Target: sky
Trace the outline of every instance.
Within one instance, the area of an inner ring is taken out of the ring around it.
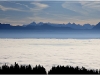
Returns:
[[[42,22],[46,23],[48,22],[53,23],[64,24],[62,23],[66,24],[70,22],[71,23],[82,24],[80,25],[86,24],[88,23],[92,25],[96,25],[99,21],[100,23],[100,1],[98,0],[87,0],[89,1],[85,0],[84,1],[82,0],[69,0],[71,1],[65,0],[61,1],[61,0],[33,0],[29,1],[31,0],[26,1],[28,0],[21,0],[23,1],[19,0],[20,1],[12,0],[0,0],[0,23],[8,23],[12,25],[23,25],[28,24],[34,21],[34,22],[39,23],[37,22]]]

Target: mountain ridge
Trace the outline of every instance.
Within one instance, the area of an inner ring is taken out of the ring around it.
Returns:
[[[86,24],[83,25],[83,26],[79,24],[72,23],[72,25],[70,22],[66,24],[61,24],[49,23],[45,23],[41,22],[37,23],[36,22],[32,22],[32,23],[25,25],[21,26],[17,25],[18,26],[13,26],[9,24],[1,24],[0,22],[0,29],[24,29],[28,30],[26,29],[40,30],[63,30],[76,29],[91,29],[95,27],[94,25]]]

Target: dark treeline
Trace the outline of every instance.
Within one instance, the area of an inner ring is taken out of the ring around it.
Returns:
[[[47,74],[46,69],[42,66],[38,65],[38,67],[36,64],[36,66],[32,68],[30,64],[26,66],[25,65],[21,65],[19,66],[15,61],[15,64],[13,65],[8,66],[7,64],[1,66],[3,67],[0,67],[0,74]],[[100,74],[100,70],[96,69],[97,70],[91,69],[86,69],[85,67],[79,68],[78,66],[74,67],[70,66],[63,67],[65,66],[59,66],[59,65],[56,67],[52,67],[48,72],[48,74]]]
[[[32,68],[30,64],[26,66],[25,65],[21,65],[19,66],[15,61],[15,64],[13,65],[8,66],[7,64],[6,64],[1,67],[0,68],[0,74],[46,74],[46,71],[44,67],[39,65],[37,66],[36,64],[36,66]]]
[[[98,72],[98,69],[94,70],[95,69],[89,69],[91,70],[84,68],[86,67],[79,68],[78,66],[74,67],[70,66],[63,67],[65,66],[59,66],[59,65],[56,67],[52,67],[52,69],[47,73],[50,74],[100,74],[100,69]]]

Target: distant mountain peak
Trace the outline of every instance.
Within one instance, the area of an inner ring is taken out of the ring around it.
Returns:
[[[72,25],[71,24],[70,21],[68,24]]]
[[[71,23],[75,25],[77,24],[73,23]]]
[[[31,22],[33,23],[27,24],[33,26],[37,24],[35,22]]]
[[[100,25],[100,21],[99,23],[96,25]]]
[[[36,24],[36,22],[32,22],[31,24]]]
[[[93,29],[100,29],[100,22],[95,26],[94,25]]]

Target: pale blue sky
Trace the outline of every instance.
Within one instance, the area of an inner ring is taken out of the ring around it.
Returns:
[[[12,0],[14,1],[8,0],[2,1],[0,0],[0,22],[3,23],[9,23],[13,25],[19,25],[28,24],[34,21],[38,23],[38,22],[42,22],[59,23],[65,23],[65,24],[69,22],[73,23],[73,22],[77,24],[81,24],[82,25],[87,23],[94,24],[94,25],[98,23],[99,21],[100,23],[100,1],[84,1],[80,0],[76,1],[74,0],[69,2],[68,0],[64,1],[57,0],[53,1],[53,0],[48,1],[44,0],[45,1],[41,0],[35,1],[36,0],[27,1],[23,0],[25,1],[20,1]]]

